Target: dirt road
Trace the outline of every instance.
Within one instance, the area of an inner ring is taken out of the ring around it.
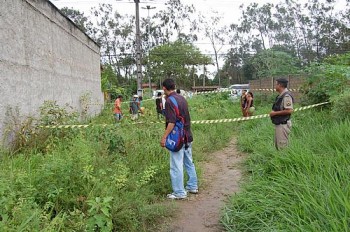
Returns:
[[[241,177],[241,172],[239,168],[239,165],[242,160],[242,154],[239,153],[236,148],[236,140],[234,139],[229,143],[228,147],[212,154],[210,160],[204,165],[203,172],[203,181],[205,182],[200,185],[199,194],[196,195],[192,194],[185,200],[176,200],[178,215],[170,222],[165,226],[164,232],[214,232],[223,231],[223,228],[221,227],[219,222],[222,208],[223,208],[228,197],[239,190],[238,183]]]

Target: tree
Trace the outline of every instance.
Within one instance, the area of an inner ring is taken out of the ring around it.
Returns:
[[[202,23],[203,28],[202,28],[204,32],[206,37],[209,39],[214,52],[215,62],[217,73],[216,78],[217,76],[219,86],[221,86],[220,70],[219,65],[219,53],[225,44],[226,40],[226,37],[228,30],[226,26],[219,27],[218,25],[219,25],[222,19],[222,17],[218,16],[213,16],[208,19],[206,19],[203,15],[200,22]],[[213,11],[214,15],[218,15],[218,13]]]
[[[65,7],[59,10],[72,21],[73,21],[76,26],[85,33],[89,34],[89,35],[93,34],[93,27],[91,22],[89,18],[83,15],[85,14],[81,12],[72,8]]]
[[[258,78],[260,78],[284,75],[293,74],[297,72],[297,59],[285,52],[269,49],[261,52],[255,55],[252,59],[252,64],[255,69]]]
[[[191,76],[192,78],[194,72],[192,69],[196,66],[211,63],[211,59],[208,57],[200,53],[199,49],[195,47],[189,43],[185,43],[181,41],[177,41],[175,42],[166,44],[153,48],[150,52],[149,59],[150,63],[150,67],[149,71],[153,78],[157,78],[160,83],[161,79],[170,78],[175,78],[178,84],[182,83],[182,85],[186,87],[190,87],[192,83]]]
[[[181,40],[185,42],[192,42],[197,40],[196,32],[198,27],[197,22],[194,17],[195,9],[194,5],[185,5],[181,3],[181,0],[170,0],[165,4],[167,8],[157,13],[154,17],[156,20],[161,22],[157,25],[156,36],[155,41],[157,41],[157,45],[161,44],[165,44],[173,39],[177,40]]]

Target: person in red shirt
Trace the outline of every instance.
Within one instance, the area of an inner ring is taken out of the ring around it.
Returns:
[[[116,122],[120,121],[122,118],[123,117],[121,109],[122,97],[123,99],[122,95],[118,95],[117,99],[115,100],[114,109],[114,114]]]

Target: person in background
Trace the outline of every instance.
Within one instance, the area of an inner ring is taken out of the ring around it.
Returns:
[[[156,100],[156,105],[157,117],[159,120],[161,114],[162,117],[163,115],[162,111],[163,109],[162,94],[161,92],[158,92]]]
[[[181,91],[182,90],[178,89],[176,91],[177,94],[181,95]]]
[[[193,162],[192,155],[192,145],[193,137],[191,131],[191,121],[187,102],[184,97],[180,95],[175,92],[175,83],[173,79],[166,79],[163,83],[163,90],[167,97],[166,104],[166,128],[160,142],[161,146],[165,147],[166,139],[169,133],[171,133],[175,125],[177,119],[176,110],[178,107],[179,114],[184,120],[184,127],[185,139],[183,147],[177,152],[170,152],[170,174],[173,192],[166,196],[170,199],[183,199],[187,197],[187,193],[197,194],[198,192],[197,176],[195,166]],[[184,186],[184,177],[183,168],[185,167],[188,176],[188,180],[185,189]],[[174,97],[178,106],[176,107],[169,97],[170,96]]]
[[[133,95],[133,97],[130,102],[130,106],[129,110],[131,114],[131,118],[132,120],[136,120],[138,118],[138,114],[140,105],[139,104],[138,95]]]
[[[240,98],[240,104],[243,117],[246,117],[246,113],[244,109],[246,105],[246,98],[247,90],[242,90],[242,94]]]
[[[244,109],[246,118],[247,117],[252,116],[255,110],[254,103],[253,93],[252,92],[248,92],[247,94],[246,92],[246,103]]]
[[[162,97],[162,108],[163,106],[162,111],[163,116],[165,116],[165,109],[166,105],[165,107],[166,100],[166,96],[165,93]]]
[[[282,78],[278,78],[275,83],[275,89],[279,94],[276,99],[272,107],[272,110],[269,115],[270,115],[272,122],[275,126],[275,136],[274,140],[276,149],[279,150],[283,148],[288,146],[289,142],[289,135],[291,131],[292,123],[290,119],[293,112],[293,98],[291,94],[287,88],[288,80]]]
[[[118,95],[117,99],[115,100],[114,109],[114,114],[116,122],[119,122],[122,118],[123,117],[121,109],[122,97],[123,99],[122,95]]]
[[[141,115],[144,115],[145,111],[145,107],[143,107],[143,101],[142,103],[143,98],[141,95],[139,98],[139,107]]]

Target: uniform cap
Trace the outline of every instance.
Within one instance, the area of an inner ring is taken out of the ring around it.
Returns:
[[[135,98],[136,98],[140,97],[137,95],[132,96]]]

